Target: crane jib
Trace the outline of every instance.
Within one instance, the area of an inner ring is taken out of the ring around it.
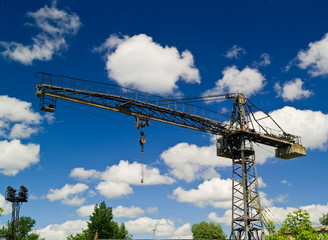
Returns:
[[[283,133],[273,134],[268,132],[258,123],[260,127],[260,131],[255,131],[254,128],[249,127],[251,121],[246,122],[246,119],[251,119],[251,110],[246,108],[246,104],[247,98],[241,94],[228,94],[224,97],[234,99],[233,111],[229,119],[222,114],[200,107],[173,100],[167,99],[141,92],[119,86],[65,77],[43,73],[37,73],[38,77],[41,77],[41,83],[36,85],[36,91],[35,95],[40,98],[40,109],[46,111],[51,112],[55,111],[57,98],[118,112],[133,116],[149,119],[195,130],[222,136],[244,133],[254,142],[274,147],[276,148],[276,156],[280,158],[287,159],[306,155],[306,149],[299,142],[301,138]],[[241,111],[244,115],[240,116]],[[231,156],[225,154],[222,156]],[[253,123],[257,120],[254,118]],[[248,113],[249,117],[245,115]],[[263,119],[262,116],[259,120]]]

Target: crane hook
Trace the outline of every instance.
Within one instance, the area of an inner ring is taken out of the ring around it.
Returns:
[[[140,131],[140,137],[139,141],[141,148],[141,183],[145,182],[144,181],[144,145],[146,142],[145,136],[145,132],[144,131]]]

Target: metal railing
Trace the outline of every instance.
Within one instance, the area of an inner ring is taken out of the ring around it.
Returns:
[[[129,99],[133,99],[135,101],[168,109],[182,113],[198,116],[212,121],[216,121],[222,123],[229,121],[229,116],[204,108],[190,104],[185,103],[168,99],[150,94],[139,91],[116,85],[112,84],[102,83],[74,78],[50,74],[41,72],[36,72],[36,79],[41,79],[41,83],[47,85],[68,89],[75,91],[80,91],[87,93],[91,93],[104,94],[121,98]]]

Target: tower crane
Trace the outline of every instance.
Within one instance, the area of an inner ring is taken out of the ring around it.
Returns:
[[[300,137],[286,133],[270,116],[259,109],[247,98],[242,93],[228,94],[219,97],[223,99],[233,99],[232,111],[229,119],[225,119],[223,114],[177,100],[170,100],[120,86],[89,81],[46,73],[38,72],[35,77],[41,81],[36,86],[35,96],[40,98],[40,110],[51,112],[55,111],[57,98],[126,114],[136,118],[136,127],[145,127],[153,120],[212,134],[218,136],[217,143],[217,156],[232,159],[232,218],[230,239],[238,240],[242,239],[249,240],[253,239],[264,240],[264,220],[261,213],[262,209],[260,202],[259,190],[253,143],[258,143],[277,148],[275,152],[276,158],[289,159],[306,155],[306,148],[302,146]],[[276,130],[263,126],[263,121],[269,122]]]

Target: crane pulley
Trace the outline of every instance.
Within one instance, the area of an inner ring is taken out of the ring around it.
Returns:
[[[217,155],[232,159],[233,176],[232,212],[232,228],[230,239],[248,239],[264,240],[264,223],[261,212],[261,208],[253,142],[271,146],[276,148],[276,157],[288,159],[306,155],[306,148],[302,146],[300,137],[287,133],[267,114],[253,104],[250,100],[240,93],[223,95],[224,99],[233,99],[234,103],[230,117],[221,113],[186,103],[179,99],[167,99],[115,85],[94,82],[51,74],[45,73],[36,73],[36,77],[42,80],[36,86],[35,96],[40,98],[40,109],[45,111],[52,112],[56,110],[56,100],[61,99],[79,103],[126,114],[136,118],[136,128],[141,129],[139,142],[141,146],[142,175],[141,182],[143,182],[143,157],[145,138],[144,127],[150,125],[150,121],[153,120],[220,136],[217,143]],[[270,126],[264,126],[263,121],[270,122]],[[213,99],[214,95],[208,98]]]

